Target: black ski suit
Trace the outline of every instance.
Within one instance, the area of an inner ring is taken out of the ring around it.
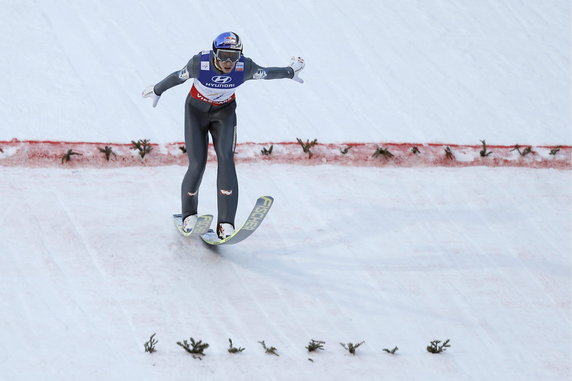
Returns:
[[[234,97],[234,90],[245,81],[253,79],[272,79],[291,78],[295,75],[292,67],[260,67],[249,58],[243,56],[235,65],[231,73],[225,74],[216,68],[212,51],[204,51],[192,57],[184,68],[171,74],[154,86],[154,92],[159,96],[169,88],[183,83],[190,78],[194,78],[194,84],[185,101],[185,140],[188,158],[188,168],[181,185],[182,218],[198,213],[198,192],[206,165],[209,141],[208,132],[211,134],[218,164],[217,177],[217,198],[218,216],[217,223],[230,223],[234,226],[238,200],[238,184],[234,161],[234,153],[236,142],[236,101]],[[225,88],[224,82],[233,76],[241,77],[233,88]],[[213,88],[208,86],[217,86],[222,88]]]

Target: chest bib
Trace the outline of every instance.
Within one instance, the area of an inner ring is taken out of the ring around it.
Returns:
[[[203,51],[201,55],[200,72],[198,78],[194,78],[193,85],[191,89],[191,96],[199,100],[215,105],[220,105],[231,101],[235,99],[235,92],[237,87],[244,83],[244,59],[243,55],[236,63],[235,66],[231,72],[227,74],[221,73],[214,67],[213,60],[213,55],[211,51]]]

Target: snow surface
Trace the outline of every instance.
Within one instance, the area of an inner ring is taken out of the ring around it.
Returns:
[[[173,226],[169,213],[177,207],[179,181],[185,169],[180,166],[99,170],[1,168],[2,246],[0,292],[2,334],[0,370],[5,380],[137,380],[236,379],[243,380],[342,379],[465,380],[566,380],[570,374],[571,222],[570,172],[557,170],[466,168],[405,169],[250,164],[239,166],[242,189],[238,220],[244,219],[257,195],[272,194],[277,200],[261,229],[239,245],[212,250],[197,240],[184,240]],[[209,164],[202,189],[201,212],[215,211],[215,166]],[[202,361],[193,358],[175,344],[192,336],[210,344]],[[434,339],[451,339],[452,347],[442,355],[429,354],[424,348]],[[325,351],[312,355],[304,349],[311,339],[326,341]],[[142,344],[156,332],[158,353],[145,354]],[[364,341],[354,358],[339,343]],[[234,355],[227,353],[228,337],[247,351]],[[258,341],[277,347],[280,358],[265,354]],[[382,348],[400,347],[395,357],[383,352]]]
[[[235,30],[244,40],[245,54],[263,66],[285,66],[292,55],[302,56],[308,64],[303,72],[304,86],[289,80],[249,82],[238,90],[239,142],[295,141],[296,137],[324,142],[399,142],[477,144],[484,138],[490,144],[531,144],[572,145],[571,86],[571,4],[569,0],[536,1],[508,0],[481,1],[363,0],[265,1],[247,0],[237,3],[218,0],[203,1],[79,0],[65,2],[52,0],[1,0],[0,47],[0,70],[3,74],[2,87],[0,140],[21,139],[60,140],[64,137],[74,141],[129,142],[143,137],[159,143],[182,141],[183,102],[192,82],[175,87],[162,97],[156,110],[140,99],[143,88],[182,68],[194,54],[210,47],[212,39],[223,30]]]
[[[572,375],[571,289],[572,285],[572,174],[570,170],[514,168],[390,168],[326,165],[307,166],[265,163],[239,163],[240,200],[237,221],[243,220],[257,196],[269,194],[277,200],[260,230],[239,245],[212,250],[197,240],[184,240],[173,226],[170,214],[178,211],[183,166],[112,168],[52,168],[0,167],[0,379],[5,380],[376,380],[569,380]],[[431,142],[548,145],[571,145],[570,1],[484,1],[278,1],[208,2],[0,0],[0,69],[4,72],[0,140],[18,139],[125,143],[142,137],[163,143],[182,141],[182,106],[190,83],[166,92],[156,109],[139,97],[142,89],[181,67],[219,32],[232,29],[243,36],[246,54],[262,65],[284,65],[293,54],[305,57],[304,86],[291,81],[251,82],[238,89],[239,141],[274,142],[316,138],[321,142]],[[215,164],[209,163],[202,185],[200,212],[216,213]],[[211,344],[202,360],[194,359],[175,343],[193,337]],[[451,339],[451,349],[437,356],[424,349],[433,339]],[[311,355],[304,348],[311,339],[326,341],[325,351]],[[142,345],[156,332],[158,352],[148,355]],[[366,341],[353,357],[339,344]],[[278,348],[279,357],[265,354],[258,340]],[[247,351],[233,355],[227,352],[229,338]],[[393,357],[382,350],[399,346]]]

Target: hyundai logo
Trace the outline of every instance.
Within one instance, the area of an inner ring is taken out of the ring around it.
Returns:
[[[225,84],[231,81],[232,79],[232,77],[228,76],[215,76],[211,78],[214,83],[222,84]]]

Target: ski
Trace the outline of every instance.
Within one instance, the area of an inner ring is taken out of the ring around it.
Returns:
[[[274,201],[272,197],[268,196],[262,196],[258,198],[254,207],[244,224],[230,236],[225,239],[220,239],[215,231],[211,230],[201,235],[202,240],[209,245],[221,245],[225,244],[230,245],[240,242],[249,237],[260,225],[268,213]]]
[[[186,232],[183,228],[183,220],[181,214],[173,214],[174,223],[178,230],[183,236],[188,237],[192,235],[201,235],[206,233],[210,230],[210,225],[213,219],[213,215],[204,215],[198,216],[198,220],[193,228],[190,232]]]

